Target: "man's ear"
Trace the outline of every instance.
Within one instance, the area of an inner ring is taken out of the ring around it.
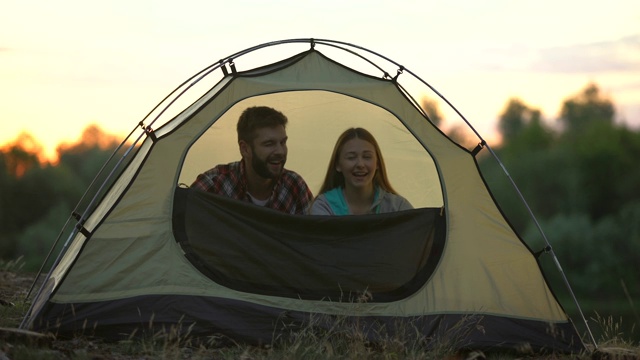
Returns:
[[[246,157],[251,153],[250,146],[247,142],[243,140],[239,140],[238,145],[239,143],[239,149],[241,154],[244,159]]]

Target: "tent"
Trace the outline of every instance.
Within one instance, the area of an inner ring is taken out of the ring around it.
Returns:
[[[64,335],[89,332],[107,338],[127,337],[137,331],[173,327],[194,337],[218,334],[236,341],[265,344],[306,326],[330,326],[331,319],[354,324],[369,338],[396,336],[407,326],[427,344],[447,338],[460,348],[506,348],[577,352],[586,346],[546,281],[533,252],[515,232],[492,197],[479,170],[475,157],[487,146],[481,137],[478,146],[470,150],[452,140],[433,124],[402,81],[406,77],[433,88],[399,64],[364,48],[331,40],[293,39],[263,44],[229,56],[202,70],[175,90],[133,130],[109,175],[83,211],[75,211],[72,231],[37,292],[21,327]],[[234,126],[241,111],[252,105],[268,105],[282,111],[288,116],[289,156],[287,167],[301,174],[314,192],[319,188],[334,142],[345,128],[363,126],[378,137],[393,185],[416,209],[388,214],[336,217],[285,214],[187,188],[198,174],[218,164],[239,159]],[[395,73],[387,71],[370,58],[394,67]],[[194,90],[197,95],[181,104]],[[237,70],[244,63],[248,70]]]

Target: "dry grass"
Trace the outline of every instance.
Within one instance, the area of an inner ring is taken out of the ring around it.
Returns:
[[[114,343],[106,343],[96,338],[80,336],[70,340],[60,340],[22,336],[0,330],[0,359],[150,359],[319,359],[448,359],[452,360],[503,359],[640,359],[640,346],[624,338],[619,326],[620,322],[611,318],[598,318],[593,320],[602,328],[598,352],[571,356],[549,355],[542,357],[531,354],[464,352],[456,351],[456,339],[463,337],[468,328],[469,320],[448,330],[446,337],[426,338],[405,324],[391,332],[393,336],[386,336],[386,329],[378,329],[381,340],[373,343],[367,339],[359,324],[347,318],[314,316],[303,329],[292,330],[289,336],[277,338],[273,343],[266,346],[230,345],[220,348],[220,337],[211,337],[208,341],[192,342],[189,329],[183,329],[179,325],[146,334],[132,333],[128,339]],[[17,263],[0,264],[0,327],[17,328],[29,306],[23,300],[33,278],[31,274],[21,274]]]

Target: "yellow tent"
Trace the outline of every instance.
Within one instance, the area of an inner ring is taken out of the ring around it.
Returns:
[[[76,229],[38,293],[23,326],[36,330],[71,334],[88,329],[107,338],[131,334],[137,327],[179,325],[195,337],[218,333],[240,341],[268,343],[284,332],[303,327],[312,315],[358,319],[371,339],[392,333],[396,322],[409,322],[426,341],[451,335],[452,329],[465,329],[454,337],[458,347],[522,348],[580,352],[584,346],[572,323],[550,289],[533,254],[506,221],[487,188],[476,164],[475,153],[456,143],[437,128],[400,83],[407,70],[400,68],[393,76],[361,55],[363,49],[327,40],[300,39],[266,44],[232,55],[206,69],[178,89],[190,91],[203,84],[205,89],[195,100],[172,115],[158,107],[140,127],[140,136],[123,158],[121,172],[79,218]],[[288,168],[303,175],[314,194],[322,181],[336,137],[347,128],[357,126],[369,129],[380,142],[393,186],[417,208],[392,214],[339,217],[288,215],[185,188],[200,173],[218,164],[240,159],[234,127],[241,110],[254,105],[272,106],[288,116]],[[284,47],[283,53],[300,44],[307,47],[280,61],[237,71],[243,59],[265,49]],[[174,110],[179,91],[165,101]],[[209,85],[203,79],[219,74],[221,79]]]

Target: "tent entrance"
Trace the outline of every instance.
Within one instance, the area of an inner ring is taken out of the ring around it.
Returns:
[[[238,291],[267,295],[312,300],[386,302],[399,300],[416,292],[429,278],[441,257],[445,237],[446,221],[439,208],[423,208],[395,213],[340,217],[324,216],[290,215],[193,189],[176,188],[173,212],[173,227],[176,240],[184,250],[187,258],[204,274],[217,283]]]
[[[240,114],[247,108],[253,106],[269,106],[283,112],[289,119],[286,129],[288,137],[287,145],[289,149],[285,167],[302,176],[315,196],[324,179],[334,145],[342,132],[351,127],[363,127],[373,134],[379,144],[386,164],[388,177],[395,190],[409,201],[415,208],[422,207],[441,208],[444,204],[443,188],[437,164],[425,144],[421,143],[396,114],[379,105],[345,94],[322,90],[289,90],[258,95],[245,98],[224,109],[221,113],[209,111],[209,105],[202,110],[208,116],[198,115],[194,120],[202,121],[202,129],[194,129],[190,144],[180,144],[181,148],[187,146],[176,183],[191,184],[199,174],[218,164],[226,164],[240,159],[236,128]],[[160,141],[170,142],[170,138],[164,138]],[[421,117],[421,122],[427,122]]]

